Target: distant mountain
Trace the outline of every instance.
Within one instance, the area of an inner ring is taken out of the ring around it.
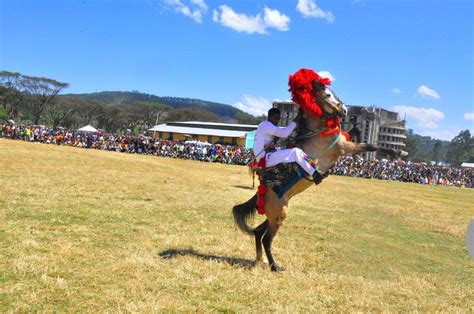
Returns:
[[[173,108],[186,108],[184,107],[196,108],[214,113],[224,120],[228,120],[234,118],[237,114],[241,114],[244,112],[227,104],[219,103],[197,99],[174,97],[164,97],[143,93],[136,91],[129,92],[117,91],[105,91],[101,92],[80,94],[66,94],[65,96],[75,97],[80,98],[100,101],[112,105],[130,105],[137,101],[147,101],[158,102],[169,106]]]

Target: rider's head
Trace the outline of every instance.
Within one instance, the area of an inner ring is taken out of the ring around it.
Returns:
[[[271,108],[268,112],[268,121],[272,122],[274,125],[278,125],[279,122],[281,118],[281,111],[277,108]]]

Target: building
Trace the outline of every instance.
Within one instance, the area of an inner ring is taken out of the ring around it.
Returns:
[[[258,125],[253,125],[231,124],[194,121],[189,121],[187,122],[170,122],[154,126],[154,127],[148,130],[153,133],[153,137],[162,139],[181,140],[196,140],[213,144],[218,143],[245,146],[247,137],[251,138],[253,132],[257,129]]]
[[[297,116],[299,108],[296,104],[291,101],[276,101],[272,102],[272,108],[278,108],[281,112],[281,119],[278,125],[283,127],[286,126]]]
[[[348,132],[353,129],[358,130],[357,134],[360,132],[360,138],[352,138],[351,140],[364,143],[377,144],[383,147],[403,150],[405,146],[406,135],[406,124],[405,120],[401,120],[398,113],[379,108],[359,106],[348,106],[348,115],[342,119],[342,130]],[[282,118],[279,124],[281,126],[286,126],[295,118],[298,112],[298,106],[290,101],[275,101],[272,106],[279,109],[282,113]],[[364,159],[387,158],[383,154],[374,152],[363,153]]]
[[[406,132],[406,121],[401,119],[398,113],[386,110],[381,108],[360,106],[348,106],[348,114],[342,119],[342,127],[344,131],[349,131],[356,127],[360,132],[360,142],[372,144],[376,144],[382,147],[402,150],[405,148]],[[383,158],[389,157],[379,152],[368,152],[364,154],[366,159]]]

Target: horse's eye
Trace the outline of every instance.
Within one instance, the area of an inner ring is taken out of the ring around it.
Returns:
[[[330,97],[331,95],[330,94],[326,94],[326,97]]]

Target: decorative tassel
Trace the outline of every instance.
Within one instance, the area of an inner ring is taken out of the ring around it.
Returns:
[[[316,103],[316,99],[313,93],[313,81],[315,80],[324,85],[330,85],[331,81],[327,78],[321,78],[317,73],[310,69],[303,69],[298,70],[295,74],[289,76],[289,90],[292,95],[292,101],[299,105],[301,108],[311,115],[318,117],[321,117],[323,113],[321,107]]]
[[[346,132],[341,132],[341,133],[346,139],[346,141],[350,141],[350,134]]]

